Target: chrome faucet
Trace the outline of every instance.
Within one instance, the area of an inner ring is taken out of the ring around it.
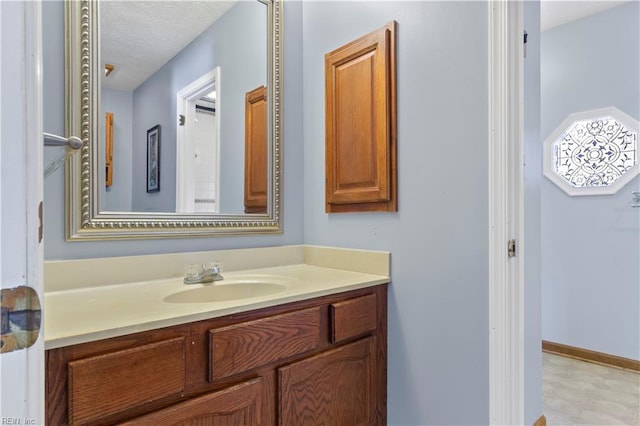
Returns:
[[[217,263],[212,263],[207,265],[193,264],[187,266],[187,273],[183,281],[186,284],[210,283],[211,282],[223,280],[223,277],[221,273],[221,266]]]

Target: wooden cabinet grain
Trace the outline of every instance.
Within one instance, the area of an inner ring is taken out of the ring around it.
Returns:
[[[75,424],[87,423],[109,414],[117,413],[123,409],[167,396],[181,394],[185,388],[185,350],[184,338],[175,338],[155,343],[142,345],[132,348],[68,362],[69,406],[70,423]]]
[[[397,211],[396,106],[395,35],[396,23],[392,22],[383,27],[334,50],[325,55],[325,83],[326,193],[325,212]]]
[[[267,170],[269,161],[268,157],[267,136],[267,90],[266,86],[261,86],[245,94],[245,144],[244,195],[245,213],[267,213],[267,198],[268,176]]]
[[[145,425],[162,426],[185,426],[189,425],[198,426],[229,426],[234,425],[251,426],[263,424],[262,419],[262,408],[263,381],[260,377],[252,380],[201,396],[186,401],[121,424],[121,426]]]
[[[217,425],[386,424],[386,320],[387,286],[377,286],[201,321],[92,342],[48,350],[46,354],[46,415],[48,425]]]
[[[284,426],[291,425],[371,425],[376,423],[374,407],[376,403],[375,362],[375,337],[369,337],[291,364],[278,370],[280,395],[279,401],[280,425]]]

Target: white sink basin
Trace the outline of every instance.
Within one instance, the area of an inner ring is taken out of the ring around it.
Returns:
[[[165,297],[164,301],[170,303],[197,303],[220,302],[238,300],[266,296],[281,292],[289,287],[281,280],[266,276],[264,277],[227,279],[213,283],[203,284],[196,284],[191,287],[185,285],[186,289],[172,294]]]

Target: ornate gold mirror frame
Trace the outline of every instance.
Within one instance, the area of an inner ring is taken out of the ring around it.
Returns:
[[[80,137],[83,142],[82,148],[69,154],[65,167],[66,195],[66,241],[122,239],[177,238],[281,233],[281,138],[280,90],[281,32],[282,0],[259,0],[267,6],[268,26],[267,78],[268,94],[268,183],[267,212],[259,214],[198,214],[130,212],[100,212],[98,133],[99,129],[100,77],[99,57],[98,4],[96,0],[66,1],[66,134]]]

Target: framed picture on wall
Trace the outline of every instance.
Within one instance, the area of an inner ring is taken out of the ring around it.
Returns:
[[[160,162],[160,125],[156,125],[147,131],[147,188],[146,190],[148,193],[160,191],[160,172],[159,168]]]

